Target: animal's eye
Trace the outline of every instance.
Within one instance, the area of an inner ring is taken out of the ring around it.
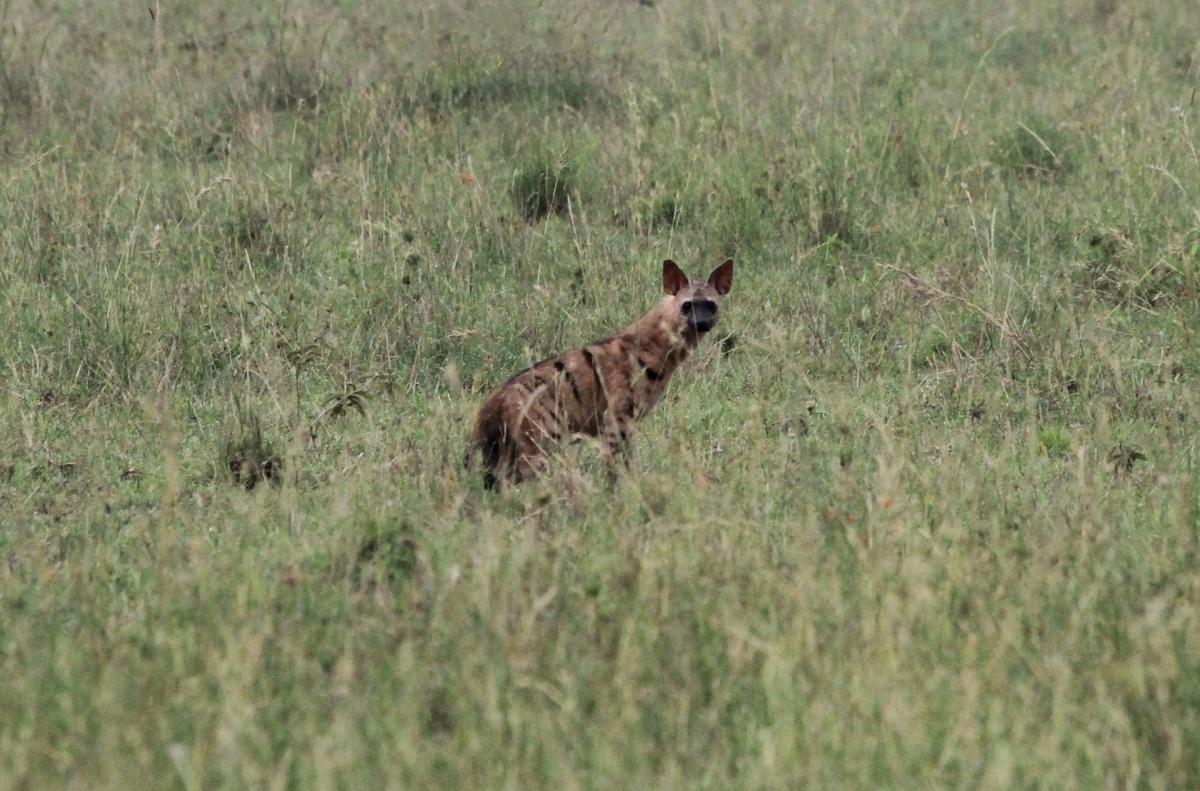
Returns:
[[[702,311],[711,312],[716,312],[718,306],[715,301],[705,300],[700,303],[700,307]]]
[[[682,312],[686,315],[691,315],[694,306],[692,301],[685,301],[681,306]]]

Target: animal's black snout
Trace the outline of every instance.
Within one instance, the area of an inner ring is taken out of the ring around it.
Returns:
[[[696,300],[685,302],[682,307],[683,312],[690,326],[701,332],[705,332],[709,330],[715,325],[719,306],[712,300]]]

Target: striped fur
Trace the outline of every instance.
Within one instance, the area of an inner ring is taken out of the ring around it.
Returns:
[[[614,335],[542,361],[514,375],[490,395],[481,407],[467,455],[468,466],[476,455],[482,457],[485,483],[491,489],[503,482],[517,483],[545,472],[548,456],[557,444],[580,435],[600,438],[603,455],[614,471],[619,461],[629,464],[635,422],[650,412],[663,397],[672,374],[719,319],[721,300],[731,287],[733,262],[727,259],[706,281],[692,281],[669,259],[663,263],[664,298],[648,313]]]

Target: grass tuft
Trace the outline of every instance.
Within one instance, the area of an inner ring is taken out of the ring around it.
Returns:
[[[1002,168],[1022,177],[1034,179],[1056,178],[1070,172],[1074,167],[1073,153],[1070,140],[1060,127],[1044,118],[1034,117],[1027,121],[1018,123],[995,142],[995,161]]]
[[[240,266],[248,256],[252,262],[276,263],[284,257],[287,251],[287,240],[285,234],[287,218],[287,209],[283,207],[271,209],[260,203],[248,200],[237,205],[224,229],[224,235],[229,255],[233,262]]]
[[[223,476],[233,484],[249,491],[254,489],[261,483],[280,485],[283,468],[282,457],[275,452],[271,444],[264,436],[259,417],[253,413],[239,408],[233,426],[228,430],[220,452],[220,467]]]
[[[608,104],[611,100],[606,91],[590,77],[586,64],[573,62],[567,57],[547,60],[526,56],[487,62],[466,55],[460,60],[429,71],[403,88],[403,102],[406,113],[428,116],[438,121],[459,112],[487,116],[508,108],[524,112],[569,110],[576,111]]]
[[[577,166],[562,155],[557,155],[543,151],[530,156],[515,172],[512,180],[511,193],[521,215],[528,222],[535,222],[551,215],[566,215],[571,208],[573,200],[578,200]]]

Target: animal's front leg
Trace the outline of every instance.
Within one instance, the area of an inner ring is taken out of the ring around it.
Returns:
[[[602,439],[603,455],[608,468],[610,481],[615,481],[621,469],[628,473],[633,472],[634,452],[633,444],[634,424],[632,417],[618,417],[608,420]]]

